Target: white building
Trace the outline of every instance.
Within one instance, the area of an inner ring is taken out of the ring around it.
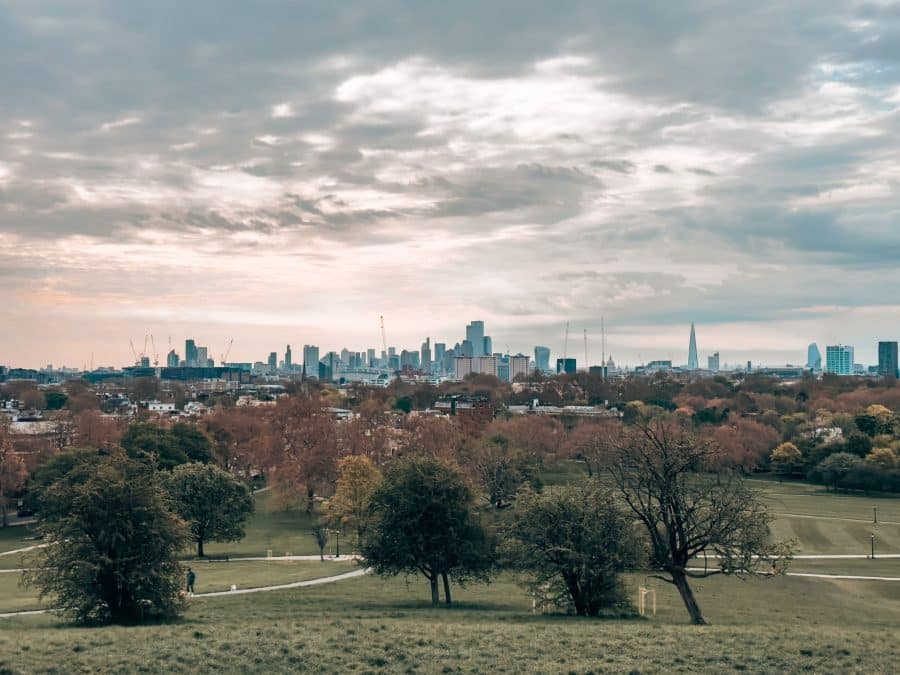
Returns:
[[[530,358],[522,353],[509,357],[509,381],[514,382],[518,376],[527,376],[529,367]]]

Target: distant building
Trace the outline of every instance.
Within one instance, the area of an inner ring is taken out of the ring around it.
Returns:
[[[523,377],[528,375],[530,358],[528,356],[521,354],[517,354],[517,355],[509,357],[509,374],[508,378],[511,383],[521,376]]]
[[[708,370],[714,372],[718,372],[720,369],[720,356],[719,352],[715,352],[714,354],[708,357]]]
[[[432,354],[430,338],[426,338],[426,341],[421,345],[420,354],[421,359],[420,364],[420,369],[426,373],[430,373],[432,369]]]
[[[576,372],[576,358],[558,358],[556,364],[556,371],[559,375],[561,373],[571,374]]]
[[[445,370],[443,365],[444,363],[444,358],[446,351],[446,343],[435,343],[434,346],[433,360],[434,366],[433,370],[437,371],[442,375]]]
[[[196,354],[197,354],[196,361],[196,366],[201,368],[210,367],[208,355],[208,351],[207,347],[197,347]]]
[[[485,336],[484,329],[484,321],[472,321],[466,328],[466,341],[470,343],[472,347],[472,356],[480,356],[486,353],[484,350],[484,340]]]
[[[485,355],[489,355],[493,353],[492,344],[492,340],[491,336],[486,336],[483,338],[483,342],[482,353]]]
[[[469,356],[458,356],[454,358],[453,378],[459,380],[463,379],[473,372],[473,357]]]
[[[535,368],[540,371],[546,373],[550,372],[550,356],[551,352],[550,348],[543,346],[535,346],[534,350]]]
[[[878,375],[884,377],[898,377],[898,341],[880,341],[878,344]]]
[[[807,360],[806,367],[815,372],[818,372],[822,370],[822,358],[821,353],[816,343],[812,343],[808,346],[807,355]]]
[[[185,342],[185,358],[186,366],[191,367],[196,367],[198,364],[198,353],[195,341],[192,339],[187,339]]]
[[[167,356],[167,368],[177,368],[179,365],[179,357],[177,353],[172,348]]]
[[[688,362],[687,366],[688,370],[699,370],[699,360],[696,339],[695,326],[692,321],[690,330],[689,347]]]
[[[827,373],[846,376],[853,374],[854,360],[854,348],[851,346],[837,345],[826,346],[826,361],[825,370]]]
[[[495,355],[484,355],[482,356],[474,357],[473,360],[472,371],[481,374],[487,374],[498,378],[499,372],[499,368],[498,357]]]
[[[291,346],[288,344],[286,347],[284,362],[285,368],[288,371],[292,369],[292,353]]]
[[[306,377],[317,379],[319,376],[319,363],[320,359],[318,346],[312,345],[304,345],[303,352],[303,367],[305,371]]]

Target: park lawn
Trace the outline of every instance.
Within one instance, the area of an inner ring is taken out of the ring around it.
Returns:
[[[748,486],[754,489],[771,512],[776,515],[789,514],[856,519],[865,523],[874,521],[873,508],[877,509],[878,522],[892,522],[900,525],[900,498],[892,495],[878,494],[847,493],[828,491],[824,487],[806,483],[792,482],[781,483],[769,480],[760,480],[752,479],[747,481]]]
[[[900,618],[900,606],[883,606],[873,613],[870,596],[856,597],[840,585],[796,579],[744,582],[719,578],[703,582],[697,596],[713,626],[691,627],[674,590],[657,583],[659,614],[653,619],[588,620],[556,614],[532,615],[530,599],[508,575],[488,586],[478,585],[456,590],[456,606],[432,610],[424,581],[367,577],[283,592],[209,598],[191,603],[183,620],[165,625],[92,629],[64,627],[52,615],[0,621],[0,668],[10,672],[192,672],[203,671],[244,672],[300,670],[318,672],[585,672],[618,671],[657,672],[891,672],[900,657],[898,641],[886,638]]]
[[[358,565],[350,560],[340,561],[328,560],[324,562],[298,561],[241,561],[206,563],[198,562],[192,565],[196,575],[195,589],[197,593],[228,591],[233,584],[242,589],[284,584],[337,575],[358,569]],[[53,606],[50,601],[39,602],[37,590],[19,586],[21,573],[0,573],[0,613],[38,609]]]
[[[34,539],[34,531],[31,525],[19,525],[0,528],[0,553],[18,549],[33,545],[36,543]]]
[[[266,556],[270,549],[275,556],[282,556],[288,553],[292,555],[309,555],[318,554],[319,550],[311,529],[321,518],[321,513],[307,514],[303,508],[293,507],[287,510],[278,505],[276,497],[271,490],[255,494],[255,511],[248,520],[246,527],[246,536],[240,541],[228,543],[211,542],[204,545],[205,553],[210,556],[251,557]],[[342,555],[350,552],[342,537],[341,541]],[[332,553],[336,542],[331,540],[327,548],[327,553]]]

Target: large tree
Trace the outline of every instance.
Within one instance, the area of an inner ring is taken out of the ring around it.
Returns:
[[[338,476],[335,494],[328,502],[327,513],[329,521],[333,524],[350,530],[356,534],[357,546],[361,542],[366,526],[366,519],[372,495],[382,480],[381,473],[367,456],[353,455],[343,458],[338,464]]]
[[[24,577],[25,584],[39,588],[42,597],[50,597],[54,607],[79,622],[105,622],[124,623],[175,615],[179,607],[177,595],[180,588],[182,571],[177,556],[189,539],[187,524],[171,510],[168,496],[161,484],[161,478],[154,468],[118,453],[96,463],[82,462],[48,488],[47,493],[60,508],[41,518],[38,528],[50,545],[42,550],[35,565]]]
[[[430,457],[408,457],[392,462],[385,474],[383,482],[371,497],[369,526],[361,548],[366,564],[382,575],[423,574],[430,584],[432,605],[439,605],[439,580],[443,580],[445,602],[451,604],[450,577],[461,584],[472,578],[488,578],[492,564],[492,544],[490,536],[473,512],[473,494],[459,471]]]
[[[603,608],[627,606],[626,594],[620,574],[638,566],[643,556],[641,541],[636,532],[633,518],[619,507],[610,491],[594,484],[549,489],[542,493],[525,490],[517,498],[513,521],[508,531],[506,547],[512,566],[528,574],[527,586],[534,592],[540,593],[558,604],[569,604],[579,616],[597,616]]]
[[[711,467],[721,466],[720,451],[711,440],[703,440],[673,419],[659,419],[621,429],[614,440],[617,452],[607,468],[622,496],[649,535],[651,565],[659,572],[658,578],[675,584],[694,624],[706,624],[689,582],[690,578],[701,578],[716,574],[751,574],[764,565],[776,570],[781,561],[789,557],[789,545],[770,543],[769,525],[771,518],[754,494],[734,471],[710,472]]]
[[[197,544],[197,556],[204,557],[204,543],[211,541],[227,542],[243,538],[246,520],[253,510],[253,497],[247,485],[215,465],[192,463],[175,467],[166,481],[175,511],[188,523],[193,541]]]
[[[20,455],[14,451],[13,447],[6,434],[4,424],[0,421],[0,522],[3,528],[8,526],[8,510],[11,497],[18,492],[24,485],[28,475],[24,461]]]

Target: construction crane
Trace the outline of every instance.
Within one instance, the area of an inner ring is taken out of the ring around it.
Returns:
[[[140,364],[140,360],[138,356],[134,345],[133,340],[129,339],[129,341],[134,360],[135,366],[139,366]]]
[[[588,368],[588,340],[587,331],[588,330],[584,329],[584,366],[587,371]]]
[[[388,350],[387,345],[385,327],[383,314],[380,317],[380,324],[383,347],[384,358],[388,358]]]
[[[224,352],[220,356],[221,364],[223,367],[225,366],[232,347],[233,346],[234,338],[231,338],[228,343]]]
[[[153,359],[153,363],[154,367],[159,367],[159,355],[157,350],[155,346],[155,342],[154,338],[152,334],[150,334],[150,339],[152,351]]]
[[[564,363],[567,358],[567,354],[569,334],[569,321],[566,324],[564,344],[563,357]]]

